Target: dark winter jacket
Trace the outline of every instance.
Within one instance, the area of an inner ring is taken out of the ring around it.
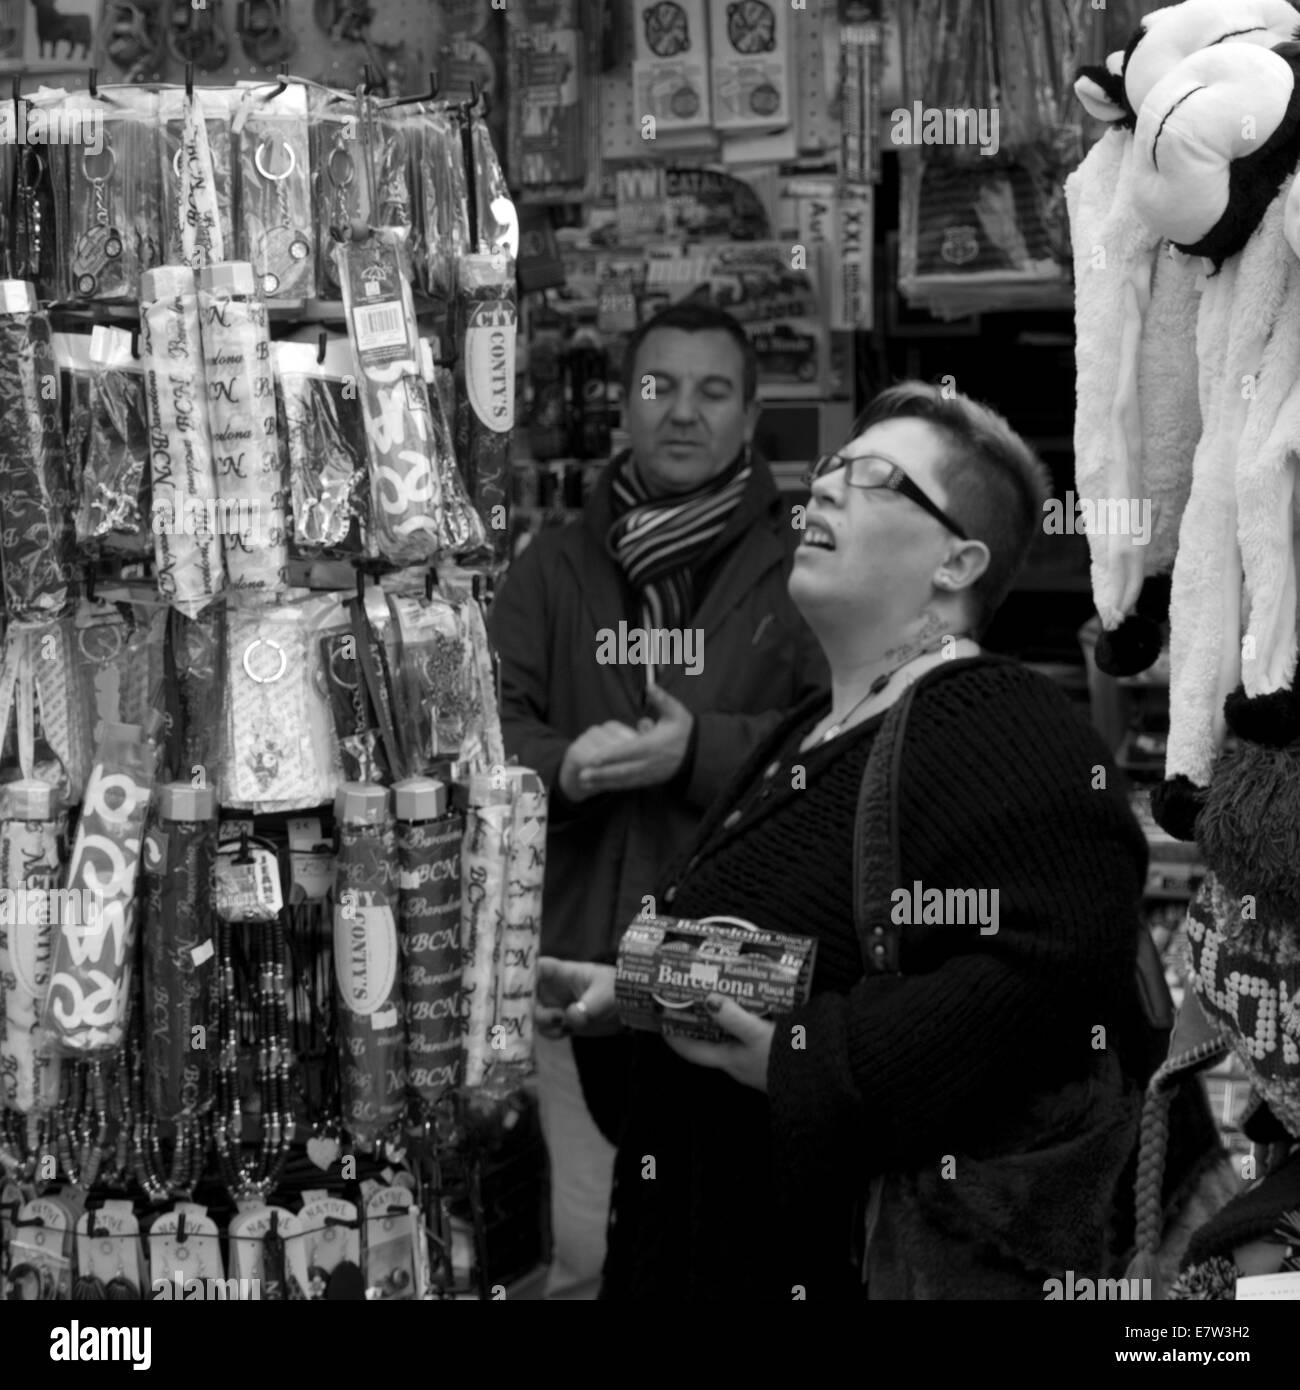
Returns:
[[[567,745],[591,726],[611,719],[633,726],[646,711],[643,667],[597,663],[601,632],[641,622],[631,589],[606,547],[611,511],[612,466],[599,481],[579,523],[541,532],[512,566],[491,610],[489,630],[502,662],[501,718],[507,755],[538,771],[552,793],[543,910],[543,951],[568,959],[610,958],[625,925],[636,916],[659,875],[687,842],[704,810],[788,709],[828,682],[824,656],[785,590],[797,531],[766,465],[756,460],[752,478],[727,528],[696,571],[698,606],[690,625],[703,630],[703,669],[693,675],[681,667],[658,667],[656,681],[696,714],[696,728],[688,765],[673,784],[594,797],[573,807],[559,795],[556,782]]]
[[[1124,1058],[1138,1049],[1134,961],[1148,849],[1103,745],[1056,687],[1013,663],[983,658],[946,664],[920,678],[901,751],[894,709],[821,747],[798,746],[826,705],[813,702],[777,731],[703,823],[691,853],[660,888],[668,912],[690,918],[723,913],[818,939],[811,1001],[776,1022],[764,1094],[676,1056],[655,1036],[633,1034],[630,1092],[616,1168],[605,1290],[606,1298],[767,1299],[861,1297],[863,1276],[850,1257],[870,1214],[869,1293],[878,1298],[1042,1298],[1043,1280],[1065,1269],[1108,1276],[1106,1246],[1120,1173],[1137,1137],[1139,1086]],[[971,922],[909,920],[916,887],[996,893],[995,931]],[[889,770],[899,756],[899,865],[890,867],[882,841]],[[867,763],[871,799],[865,809],[859,880],[854,874],[854,816]],[[854,930],[854,898],[866,886],[865,941]],[[878,945],[893,968],[863,973]]]

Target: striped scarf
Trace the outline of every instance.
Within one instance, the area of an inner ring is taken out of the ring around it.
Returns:
[[[746,449],[729,468],[692,493],[651,498],[629,454],[612,483],[615,519],[608,536],[609,547],[641,603],[643,626],[649,629],[683,629],[695,610],[695,568],[725,529],[753,474]]]

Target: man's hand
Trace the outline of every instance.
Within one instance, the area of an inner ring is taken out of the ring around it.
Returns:
[[[579,784],[587,789],[587,794],[659,785],[670,781],[680,768],[689,743],[694,717],[687,707],[656,684],[648,687],[648,696],[658,715],[655,721],[643,718],[631,738],[609,743],[578,776]]]
[[[555,1039],[571,1033],[586,1036],[603,1036],[617,1032],[619,1028],[615,997],[615,966],[564,960],[543,956],[539,960],[534,1015],[535,1026],[544,1036]]]
[[[611,720],[601,724],[591,726],[567,747],[558,776],[560,791],[569,802],[576,804],[596,794],[600,789],[583,780],[585,773],[614,749],[638,738],[637,733],[629,726],[618,721]]]
[[[733,1039],[727,1042],[713,1043],[664,1033],[665,1041],[680,1056],[694,1064],[722,1070],[742,1084],[766,1093],[768,1062],[775,1026],[772,1022],[754,1015],[735,1002],[719,995],[711,995],[705,1005],[711,1017]]]

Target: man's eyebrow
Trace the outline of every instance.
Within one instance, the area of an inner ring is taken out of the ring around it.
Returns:
[[[701,379],[701,384],[710,385],[724,385],[729,388],[736,389],[737,383],[731,378],[721,373],[712,373]],[[678,376],[672,369],[650,367],[646,374],[674,381],[680,380]]]

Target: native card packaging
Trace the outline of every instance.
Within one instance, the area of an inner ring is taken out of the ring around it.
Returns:
[[[667,917],[637,917],[625,930],[617,953],[616,998],[621,1022],[628,1028],[722,1042],[729,1036],[714,1024],[702,1006],[709,995],[720,994],[765,1017],[790,1011],[808,1001],[817,943],[811,938],[763,931],[737,918],[711,918],[698,921]]]

